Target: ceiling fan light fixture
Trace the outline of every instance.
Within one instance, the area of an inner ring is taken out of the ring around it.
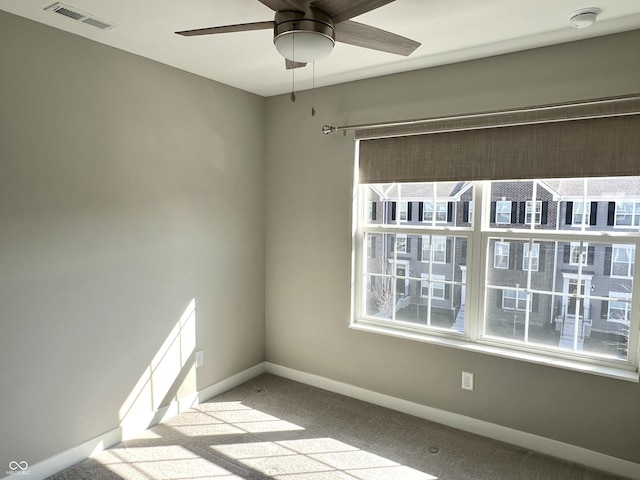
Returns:
[[[597,8],[586,8],[574,12],[570,14],[569,20],[572,27],[580,29],[589,27],[595,23],[597,17],[601,10]]]
[[[335,44],[335,31],[331,17],[321,11],[311,7],[308,12],[282,11],[276,12],[274,36],[274,43],[279,53],[284,57],[289,60],[301,63],[312,63],[326,57],[332,50]]]
[[[283,33],[274,38],[274,43],[279,53],[288,60],[304,63],[312,63],[316,61],[324,59],[333,49],[335,42],[331,37],[318,32],[301,30],[297,31],[294,30]]]

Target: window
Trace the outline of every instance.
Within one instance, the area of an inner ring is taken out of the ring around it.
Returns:
[[[397,234],[396,237],[396,249],[397,253],[407,253],[407,235],[405,234]]]
[[[506,224],[511,223],[511,201],[496,201],[496,209],[495,224]]]
[[[615,207],[615,226],[640,226],[640,203],[632,202],[616,202]]]
[[[509,310],[518,310],[523,311],[527,310],[527,290],[518,290],[506,289],[503,290],[502,303],[502,308]],[[530,305],[529,310],[532,309]]]
[[[588,261],[588,243],[571,242],[570,247],[570,256],[569,263],[572,265],[580,265],[578,264],[586,265]]]
[[[501,269],[507,269],[509,266],[509,242],[495,242],[494,259],[494,268]]]
[[[402,202],[400,203],[399,214],[399,220],[402,221],[407,221],[408,219],[409,202]]]
[[[632,245],[613,245],[612,248],[611,277],[632,278],[635,264],[635,247]]]
[[[525,225],[526,224],[530,225],[532,222],[532,218],[534,206],[534,201],[526,201]],[[542,201],[535,201],[535,225],[541,225],[542,205]]]
[[[421,297],[426,298],[438,299],[445,300],[445,284],[441,282],[446,278],[442,275],[431,275],[431,277],[427,274],[421,274],[422,281],[421,282]],[[428,280],[431,278],[431,281]]]
[[[572,225],[581,225],[583,224],[588,225],[591,211],[590,206],[590,202],[585,203],[583,202],[573,202]]]
[[[522,270],[529,270],[529,261],[531,261],[531,271],[538,271],[539,265],[540,247],[540,243],[533,243],[531,248],[529,243],[523,243],[523,261]],[[531,256],[530,253],[530,248],[531,250]]]
[[[607,321],[612,322],[621,323],[628,326],[630,319],[631,305],[630,301],[631,299],[631,293],[625,292],[619,292],[613,291],[608,293],[611,298],[608,304],[608,310]]]
[[[359,190],[360,208],[356,249],[368,249],[356,257],[354,325],[431,341],[453,341],[484,346],[493,351],[534,353],[542,358],[561,359],[636,371],[639,356],[638,337],[640,315],[633,313],[632,285],[634,277],[636,247],[640,241],[640,233],[613,229],[604,222],[584,230],[567,229],[569,222],[589,221],[594,209],[593,202],[572,202],[575,197],[589,198],[591,190],[605,196],[609,182],[616,195],[640,195],[639,176],[637,181],[624,182],[610,178],[460,182],[445,182],[361,185]],[[433,220],[402,225],[382,214],[378,223],[368,222],[368,201],[407,203],[401,192],[406,192],[423,219]],[[565,207],[571,201],[574,209],[569,216]],[[472,223],[465,212],[476,212]],[[616,292],[628,292],[624,298]],[[444,225],[438,220],[451,219]]]
[[[448,222],[447,221],[448,202],[436,202],[435,207],[435,222],[440,223]],[[434,206],[433,202],[423,202],[423,221],[428,222],[434,222]]]
[[[446,263],[447,253],[447,238],[443,236],[434,236],[422,235],[422,250],[421,261],[423,262]],[[431,246],[433,243],[433,257],[430,256],[432,251]]]

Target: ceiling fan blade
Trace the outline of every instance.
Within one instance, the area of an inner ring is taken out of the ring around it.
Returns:
[[[274,21],[266,21],[264,22],[258,22],[241,24],[221,26],[204,28],[192,30],[180,31],[174,33],[184,36],[194,36],[225,33],[249,31],[254,30],[269,29],[274,28]]]
[[[343,22],[357,16],[376,9],[390,3],[396,0],[315,0],[311,5],[331,16],[335,24]]]
[[[287,10],[291,10],[298,11],[299,9],[295,1],[291,0],[258,0],[258,1],[271,9],[275,11]]]
[[[420,46],[420,43],[393,33],[349,20],[341,23],[335,26],[335,32],[336,41],[362,47],[404,56],[408,56]]]
[[[287,70],[304,67],[306,66],[306,63],[295,62],[288,59],[285,59],[285,63],[286,67]]]

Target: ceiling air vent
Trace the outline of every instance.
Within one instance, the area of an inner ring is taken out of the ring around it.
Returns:
[[[114,23],[105,21],[97,18],[94,16],[88,13],[73,7],[57,2],[45,8],[44,10],[72,19],[103,30],[114,28],[116,26]]]

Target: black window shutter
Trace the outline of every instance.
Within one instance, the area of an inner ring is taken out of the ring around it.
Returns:
[[[603,274],[607,276],[609,276],[611,273],[612,251],[612,247],[605,247],[604,263]]]
[[[568,245],[564,245],[563,260],[563,262],[567,264],[570,263],[570,257],[571,251],[570,253],[571,248],[570,245],[566,244]]]
[[[520,202],[519,205],[519,217],[518,222],[522,224],[526,223],[525,222],[526,206],[526,202]]]
[[[595,247],[593,246],[588,246],[587,253],[587,265],[592,265],[594,264],[595,254]]]
[[[451,263],[452,251],[452,242],[450,238],[447,238],[446,243],[446,250],[445,254],[446,258],[446,263]]]
[[[417,257],[419,261],[422,261],[423,259],[422,238],[420,235],[417,240]]]
[[[496,221],[496,201],[492,202],[491,203],[490,209],[491,207],[490,214],[490,223],[495,223]]]
[[[509,247],[508,268],[511,269],[517,269],[516,252],[516,244],[514,243],[509,243]]]
[[[463,217],[462,221],[465,223],[469,223],[469,203],[470,202],[467,201],[463,202]]]
[[[571,225],[573,221],[573,202],[568,202],[566,203],[566,207],[565,224],[567,225]]]
[[[391,202],[391,220],[394,221],[396,220],[396,202]]]
[[[447,217],[446,219],[447,223],[451,223],[453,220],[453,210],[454,202],[448,202],[447,207]]]
[[[395,251],[396,240],[395,235],[391,235],[389,236],[390,240],[390,248],[391,252]]]
[[[413,202],[407,202],[407,221],[412,221],[412,206]]]
[[[613,226],[615,222],[615,206],[616,206],[615,202],[608,202],[608,206],[607,225],[609,226]]]
[[[512,202],[511,203],[511,223],[513,224],[517,222],[517,209],[518,203],[514,201]]]
[[[590,205],[590,214],[589,225],[593,226],[597,224],[597,208],[598,202],[591,202]]]
[[[604,299],[601,303],[601,318],[607,318],[608,316],[608,308],[609,302],[605,300]]]
[[[538,266],[538,270],[539,272],[543,272],[545,268],[545,249],[543,244],[539,244],[539,249]]]
[[[411,236],[409,235],[407,235],[406,240],[406,253],[410,253],[411,251]]]
[[[532,312],[537,313],[539,310],[539,295],[538,295],[531,293],[531,302]]]
[[[371,202],[372,207],[371,208],[371,220],[375,221],[376,220],[377,212],[377,202],[373,201],[374,202]]]
[[[541,224],[545,226],[548,222],[548,201],[543,201],[541,204]]]
[[[424,219],[424,204],[423,202],[419,202],[418,205],[418,221],[423,221]]]
[[[496,290],[496,302],[497,306],[501,308],[502,306],[502,301],[504,293],[504,291],[502,290]]]
[[[445,299],[449,299],[450,298],[450,294],[451,286],[450,284],[445,284],[444,287],[444,295]]]

